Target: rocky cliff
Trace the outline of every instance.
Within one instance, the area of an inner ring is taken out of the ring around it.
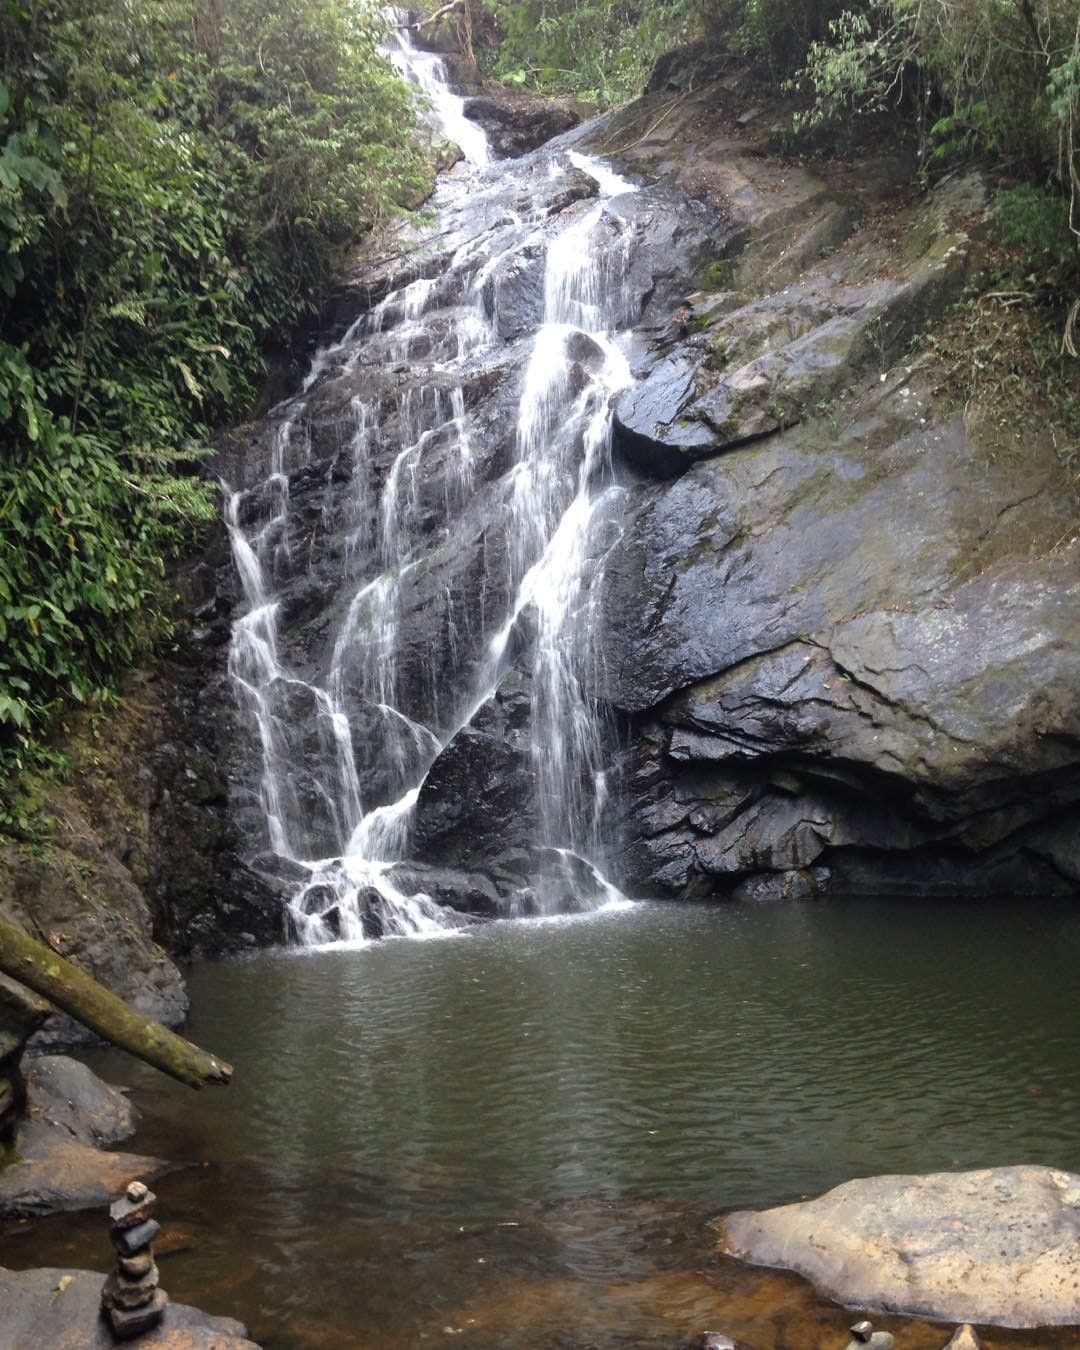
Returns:
[[[427,398],[435,429],[401,509],[431,554],[404,579],[396,620],[398,706],[425,728],[454,722],[444,692],[467,685],[511,601],[505,525],[515,426],[530,337],[543,307],[543,239],[586,209],[597,187],[585,174],[548,170],[567,144],[604,156],[643,187],[607,205],[605,249],[628,261],[634,384],[615,399],[614,464],[624,491],[602,527],[585,607],[599,614],[599,656],[584,678],[622,743],[620,780],[604,823],[614,880],[631,893],[652,896],[794,896],[826,891],[1073,893],[1080,882],[1076,805],[1080,793],[1075,496],[1047,424],[1000,427],[939,397],[925,337],[977,276],[992,208],[977,175],[956,175],[924,195],[910,191],[910,165],[881,152],[818,164],[772,154],[769,120],[732,79],[688,91],[666,89],[532,152],[515,179],[485,191],[446,228],[408,239],[344,279],[328,309],[334,336],[419,280],[440,296],[402,360],[393,301],[358,357],[341,345],[299,406],[286,453],[289,532],[276,562],[283,652],[301,680],[283,694],[296,797],[325,852],[335,849],[333,816],[321,787],[336,751],[307,682],[328,665],[347,599],[340,579],[378,547],[377,503]],[[487,913],[526,902],[538,856],[528,748],[534,657],[528,612],[518,620],[513,671],[452,735],[422,782],[405,881],[456,907]],[[464,238],[487,248],[485,304],[499,341],[466,366],[460,390],[472,444],[471,494],[458,502],[446,439],[452,391],[439,363],[468,279],[456,261]],[[250,738],[229,743],[233,819],[267,885],[287,885],[290,869],[268,853]],[[235,437],[220,465],[233,486],[258,483],[269,461],[278,417]],[[393,800],[393,769],[357,755],[365,799]],[[353,736],[380,735],[357,657]],[[542,222],[531,250],[509,246],[525,206]],[[355,409],[378,408],[361,475]],[[253,489],[242,508],[256,525],[278,509]],[[595,354],[584,337],[576,354],[583,383]]]
[[[341,849],[340,828],[324,786],[339,750],[310,682],[330,665],[357,577],[378,572],[379,498],[426,416],[431,430],[401,498],[402,525],[427,552],[401,578],[396,614],[395,706],[446,739],[419,791],[404,882],[453,907],[488,915],[525,905],[538,861],[530,741],[536,627],[527,608],[517,618],[500,686],[464,715],[447,693],[470,685],[513,600],[507,514],[513,490],[515,424],[533,334],[543,309],[546,242],[592,208],[598,183],[565,161],[568,147],[600,155],[641,187],[607,204],[601,246],[625,268],[633,383],[614,400],[613,473],[620,489],[603,512],[581,602],[597,650],[581,677],[618,750],[603,822],[613,880],[641,896],[762,898],[839,891],[1074,893],[1080,885],[1080,722],[1075,488],[1055,452],[1061,431],[1039,416],[1004,426],[939,394],[927,335],[979,274],[991,208],[979,177],[958,175],[920,196],[909,191],[910,167],[879,150],[831,163],[774,154],[770,118],[738,80],[669,87],[526,154],[514,175],[473,195],[450,221],[389,237],[343,278],[324,311],[325,354],[310,392],[224,440],[214,470],[243,494],[239,523],[253,534],[272,532],[281,664],[297,676],[276,688],[293,811],[303,815],[313,857]],[[137,679],[116,722],[80,735],[71,787],[53,793],[59,834],[44,850],[0,852],[4,910],[166,1021],[183,1014],[182,983],[163,951],[219,953],[282,938],[284,900],[305,872],[273,851],[266,829],[257,735],[227,675],[227,646],[242,596],[222,530],[181,576],[185,616],[161,669]],[[345,700],[354,743],[369,747],[388,735],[367,643],[344,662]],[[450,379],[445,355],[481,264],[484,312],[495,336]],[[357,753],[358,788],[366,802],[392,801],[401,788],[401,758]],[[570,388],[585,388],[602,354],[584,334],[570,351]],[[435,298],[402,349],[403,290],[413,283]],[[467,494],[449,432],[467,422],[470,448]],[[359,356],[338,338],[364,322],[371,331]]]
[[[672,326],[643,334],[632,387],[616,403],[616,447],[640,475],[622,539],[605,571],[604,668],[597,690],[626,716],[630,740],[622,869],[627,886],[646,894],[767,896],[832,891],[1071,893],[1080,881],[1077,822],[1080,646],[1075,489],[1055,453],[1062,433],[1039,418],[1004,426],[934,397],[934,361],[925,337],[976,275],[989,213],[986,191],[976,175],[952,177],[925,196],[903,198],[886,158],[823,167],[761,154],[766,137],[732,115],[740,104],[738,84],[666,99],[673,112],[665,121],[658,95],[602,133],[610,147],[634,140],[633,163],[698,189],[739,231],[725,266],[709,269]]]

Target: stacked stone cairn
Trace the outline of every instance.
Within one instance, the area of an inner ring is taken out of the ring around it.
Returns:
[[[153,1243],[161,1230],[153,1215],[157,1197],[142,1182],[133,1181],[128,1186],[124,1195],[110,1205],[110,1236],[117,1255],[116,1269],[107,1277],[102,1292],[102,1308],[116,1340],[130,1339],[152,1329],[160,1323],[168,1303],[168,1296],[159,1286],[159,1275],[153,1254]]]

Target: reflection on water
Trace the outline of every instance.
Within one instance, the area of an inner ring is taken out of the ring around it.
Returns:
[[[134,1084],[147,1118],[134,1147],[197,1163],[159,1183],[172,1250],[162,1261],[163,1282],[174,1297],[243,1318],[267,1347],[410,1346],[439,1341],[478,1347],[672,1346],[710,1325],[740,1334],[759,1348],[843,1346],[849,1318],[792,1277],[750,1272],[712,1255],[706,1217],[724,1208],[791,1201],[856,1175],[1035,1161],[1079,1171],[1076,976],[1080,915],[1061,906],[870,902],[760,907],[641,906],[573,921],[495,924],[452,942],[388,942],[358,950],[279,955],[192,971],[193,1037],[236,1064],[232,1087],[194,1095],[112,1052],[93,1057],[104,1076]],[[0,1240],[2,1263],[109,1264],[100,1215],[10,1228]],[[897,1350],[940,1350],[941,1329],[876,1318],[898,1332]],[[996,1333],[991,1346],[1080,1346],[1080,1337],[1055,1333]]]

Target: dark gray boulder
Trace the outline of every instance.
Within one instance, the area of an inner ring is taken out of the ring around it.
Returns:
[[[493,89],[480,94],[467,97],[464,104],[465,116],[479,124],[487,134],[493,156],[497,158],[511,158],[520,156],[541,146],[553,138],[577,126],[590,109],[575,99],[548,99],[502,89]]]
[[[26,1108],[14,1137],[14,1159],[0,1170],[0,1215],[7,1217],[38,1216],[106,1206],[133,1178],[147,1179],[168,1168],[162,1160],[142,1155],[105,1151],[103,1146],[124,1140],[134,1132],[137,1114],[123,1093],[98,1079],[85,1065],[64,1056],[52,1056],[26,1061]]]

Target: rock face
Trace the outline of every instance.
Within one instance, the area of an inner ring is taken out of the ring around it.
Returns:
[[[44,1268],[20,1272],[0,1268],[0,1305],[3,1309],[4,1350],[38,1350],[46,1345],[52,1350],[112,1350],[114,1343],[111,1332],[99,1313],[103,1275],[90,1271]],[[209,1316],[189,1306],[170,1303],[159,1326],[139,1337],[137,1344],[159,1350],[259,1350],[256,1344],[247,1338],[246,1328],[234,1319]]]
[[[593,691],[625,715],[629,738],[620,880],[633,893],[781,898],[831,891],[1075,893],[1079,884],[1080,712],[1071,694],[1080,672],[1080,574],[1071,490],[1049,438],[1037,424],[994,436],[975,416],[942,413],[908,345],[954,298],[974,265],[987,202],[977,179],[954,179],[926,201],[896,209],[887,239],[852,229],[859,214],[879,208],[838,183],[833,191],[802,169],[749,164],[744,147],[698,135],[675,150],[678,129],[667,128],[634,148],[639,168],[681,163],[680,180],[702,184],[729,224],[712,264],[688,283],[686,303],[672,325],[647,333],[633,360],[636,381],[615,403],[616,450],[641,478],[604,576],[604,661]],[[862,188],[886,191],[888,172],[872,169]]]
[[[815,1200],[760,1212],[738,1211],[718,1221],[724,1251],[756,1264],[794,1269],[841,1303],[939,1320],[1025,1327],[1075,1324],[1080,1314],[1080,1176],[1035,1165],[963,1173],[876,1177],[847,1182]]]
[[[0,976],[0,1160],[12,1143],[16,1127],[24,1109],[26,1094],[22,1063],[23,1052],[30,1038],[50,1013],[50,1005],[29,990],[4,976]]]
[[[240,527],[271,533],[280,661],[293,675],[272,693],[290,776],[284,814],[305,819],[307,856],[333,856],[345,843],[326,784],[339,746],[310,683],[326,678],[351,592],[341,579],[378,574],[378,495],[396,472],[403,446],[424,445],[399,511],[419,550],[398,584],[392,699],[378,692],[377,643],[355,641],[341,668],[341,700],[356,744],[394,746],[355,763],[363,802],[393,803],[434,728],[447,737],[417,796],[409,854],[439,902],[482,913],[528,906],[527,881],[537,864],[528,743],[534,689],[528,611],[515,624],[512,670],[467,716],[457,705],[509,607],[507,509],[512,492],[517,413],[532,335],[544,311],[544,255],[554,235],[591,210],[598,183],[573,163],[573,149],[601,152],[645,187],[609,200],[594,241],[604,258],[626,261],[631,384],[614,399],[613,452],[622,492],[606,519],[586,597],[601,656],[582,677],[622,743],[605,822],[612,879],[634,895],[772,900],[835,893],[1075,893],[1080,886],[1080,710],[1073,695],[1080,672],[1080,573],[1071,488],[1045,427],[999,428],[941,403],[927,362],[911,352],[978,268],[989,197],[978,177],[955,177],[918,201],[900,197],[910,169],[878,158],[824,176],[773,156],[738,87],[683,81],[677,104],[661,91],[525,156],[505,181],[489,179],[448,231],[398,240],[342,280],[323,312],[328,341],[362,324],[372,335],[357,355],[345,340],[325,351],[307,394],[224,443],[215,470],[242,490]],[[235,705],[222,668],[229,621],[242,607],[219,540],[199,577],[205,596],[187,639],[203,681],[199,723],[222,793],[220,862],[160,903],[174,934],[230,929],[265,941],[275,903],[298,880],[269,848],[250,716]],[[484,240],[483,313],[496,338],[449,379],[440,356],[475,269],[468,250]],[[467,494],[455,476],[453,429],[466,418],[471,456]],[[572,351],[579,385],[601,354],[583,335]],[[390,701],[421,729],[407,745],[383,704]],[[422,324],[407,324],[408,286],[426,297]],[[262,482],[276,453],[282,475]]]
[[[405,868],[435,902],[487,913],[530,908],[528,883],[538,865],[532,758],[537,606],[513,607],[536,545],[521,518],[519,412],[535,334],[545,316],[545,261],[548,250],[586,224],[604,262],[598,286],[619,324],[641,315],[649,324],[666,324],[725,226],[706,205],[663,183],[611,193],[601,214],[599,177],[580,168],[575,131],[526,156],[507,177],[490,169],[468,194],[446,185],[441,220],[345,278],[324,312],[332,340],[318,355],[307,389],[262,422],[225,440],[215,467],[234,492],[233,539],[254,540],[267,591],[276,603],[274,651],[281,670],[267,681],[262,704],[272,722],[278,765],[275,815],[296,859],[337,859],[349,847],[353,829],[342,822],[340,718],[348,720],[356,794],[366,815],[401,801],[420,777]],[[221,773],[229,783],[231,822],[248,843],[250,868],[295,885],[299,878],[268,830],[257,706],[212,683],[202,706],[222,729]],[[569,396],[589,400],[611,353],[583,330],[566,325],[557,362]],[[569,504],[584,456],[584,432],[567,437],[549,489]],[[333,933],[341,913],[323,875],[303,899]],[[222,614],[252,613],[231,570],[215,575]],[[380,931],[378,906],[362,897],[364,933]],[[507,659],[488,676],[489,651],[498,638]]]
[[[626,356],[634,379],[614,400],[613,457],[620,490],[606,509],[581,602],[600,656],[581,677],[619,745],[603,816],[611,878],[631,894],[788,900],[824,892],[1075,893],[1080,887],[1077,541],[1070,487],[1045,427],[1000,428],[943,406],[913,346],[977,269],[989,198],[977,178],[956,177],[916,202],[900,197],[910,169],[878,158],[821,174],[769,153],[766,119],[730,80],[711,84],[674,61],[645,99],[525,153],[506,178],[489,177],[435,229],[388,236],[336,286],[323,311],[319,366],[305,395],[223,438],[212,470],[240,493],[238,527],[264,540],[283,676],[270,693],[288,771],[282,814],[305,822],[303,859],[340,856],[349,838],[326,784],[338,771],[339,739],[311,685],[327,678],[359,578],[378,577],[387,539],[378,496],[398,478],[399,527],[417,547],[396,584],[393,689],[380,687],[379,639],[346,643],[338,690],[354,743],[386,750],[354,757],[364,807],[396,802],[437,732],[442,746],[419,790],[402,885],[419,879],[435,902],[482,915],[529,908],[537,838],[528,743],[535,694],[529,611],[513,624],[510,668],[485,699],[465,699],[513,602],[508,517],[513,496],[518,412],[533,334],[545,310],[545,256],[554,239],[592,211],[599,189],[572,152],[597,153],[643,188],[611,198],[593,234],[601,257],[625,269]],[[79,764],[80,791],[62,796],[58,846],[45,857],[0,855],[0,895],[8,911],[149,1011],[175,1021],[185,1007],[178,974],[152,941],[182,953],[234,951],[284,938],[283,907],[306,873],[273,849],[267,828],[257,733],[226,672],[230,632],[245,607],[222,528],[179,578],[186,616],[158,676],[135,683],[131,703],[141,760],[98,747]],[[447,351],[482,270],[482,341],[448,373]],[[511,98],[473,111],[536,138],[554,129]],[[571,390],[582,388],[604,352],[583,334],[569,340]],[[465,487],[457,427],[467,426],[470,459]],[[369,336],[358,352],[344,338],[360,325]],[[102,781],[124,782],[123,802]]]
[[[0,844],[0,911],[144,1013],[172,1027],[186,1017],[188,1001],[182,977],[170,955],[223,954],[283,939],[281,882],[251,870],[239,859],[237,827],[228,815],[227,767],[217,762],[223,721],[236,715],[230,703],[207,692],[225,681],[221,658],[230,627],[204,588],[212,570],[204,558],[173,579],[187,593],[186,616],[177,625],[170,652],[155,668],[132,674],[119,707],[99,723],[90,716],[76,721],[66,748],[72,762],[68,782],[51,785],[45,805],[55,819],[55,831],[42,847]],[[90,1034],[67,1016],[52,1011],[33,1042],[38,1049],[86,1043]],[[0,1073],[5,1052],[0,1032]]]

